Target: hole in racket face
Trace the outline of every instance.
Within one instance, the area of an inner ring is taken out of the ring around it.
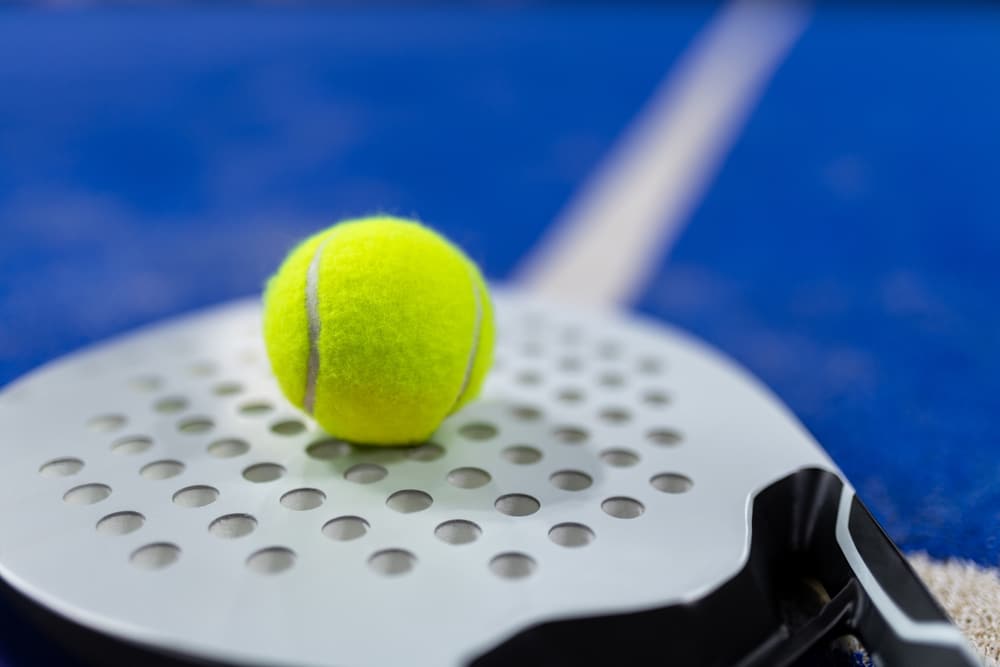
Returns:
[[[400,576],[408,573],[416,566],[416,557],[408,551],[401,549],[388,549],[376,553],[370,557],[368,563],[372,570],[383,576],[390,577]]]
[[[191,435],[205,433],[212,430],[214,426],[214,422],[208,417],[199,416],[195,417],[186,418],[180,421],[177,427],[180,432]]]
[[[45,477],[63,477],[75,475],[84,468],[84,462],[80,459],[69,457],[55,459],[44,464],[39,470],[39,474]]]
[[[588,545],[594,540],[594,533],[588,526],[577,523],[563,523],[555,526],[549,531],[549,536],[552,541],[560,546],[569,547],[579,547]]]
[[[145,517],[140,513],[127,511],[114,513],[103,517],[97,524],[96,528],[99,534],[114,536],[132,533],[142,528],[145,522]]]
[[[213,503],[219,498],[219,491],[213,487],[205,485],[198,485],[184,488],[174,494],[173,500],[176,505],[189,508],[199,508]]]
[[[383,466],[371,463],[362,463],[351,467],[343,474],[346,480],[359,484],[371,484],[379,481],[385,478],[388,474],[388,470]]]
[[[64,494],[63,498],[65,502],[71,505],[88,505],[98,503],[108,498],[112,492],[111,487],[103,484],[85,484],[71,489]]]
[[[188,401],[185,397],[179,396],[170,396],[158,400],[154,405],[154,410],[161,413],[170,414],[179,413],[188,407]]]
[[[367,533],[369,526],[368,522],[363,518],[355,516],[345,516],[343,517],[335,518],[324,524],[322,531],[324,535],[333,540],[338,541],[350,541],[358,539],[362,537]]]
[[[489,564],[489,569],[498,577],[509,580],[517,580],[524,579],[532,575],[536,568],[536,562],[531,556],[521,553],[503,553],[493,558]]]
[[[563,470],[552,474],[549,481],[557,488],[568,491],[581,491],[588,488],[592,485],[593,481],[591,476],[581,471],[575,470]]]
[[[148,450],[153,446],[153,442],[151,438],[144,436],[131,436],[116,440],[112,445],[112,451],[117,454],[122,455],[131,455],[140,454]]]
[[[244,415],[254,417],[269,414],[274,409],[272,404],[266,401],[260,400],[254,400],[242,404],[239,408],[239,412]]]
[[[243,537],[252,533],[257,528],[257,522],[255,518],[248,514],[230,514],[219,517],[212,522],[209,527],[209,531],[215,536],[226,539],[231,539]]]
[[[107,433],[117,431],[124,427],[128,421],[126,416],[119,414],[107,414],[95,416],[86,423],[92,431],[100,433]]]
[[[540,502],[534,497],[524,494],[508,494],[498,498],[495,503],[496,509],[503,514],[514,517],[521,517],[530,515],[536,513],[541,507]]]
[[[229,438],[212,442],[207,448],[207,452],[212,456],[219,458],[231,458],[243,455],[250,450],[250,445],[246,442],[242,440],[234,438]]]
[[[255,483],[263,483],[272,482],[281,478],[286,472],[284,467],[280,465],[272,463],[263,463],[250,466],[243,471],[243,477],[248,481]]]
[[[167,479],[178,476],[183,472],[185,468],[184,464],[179,461],[173,460],[162,460],[147,464],[140,469],[140,475],[145,478],[152,480],[160,480]]]
[[[290,491],[281,496],[280,501],[281,505],[289,509],[297,511],[305,511],[315,509],[323,505],[326,499],[326,495],[320,490],[311,488],[303,488]]]
[[[481,487],[489,483],[491,479],[491,475],[486,471],[479,468],[469,467],[457,468],[448,473],[447,480],[455,487],[467,489],[473,489]]]
[[[307,455],[318,460],[331,460],[343,457],[351,453],[352,449],[351,445],[345,442],[337,440],[330,439],[320,441],[309,445],[306,450]]]
[[[682,441],[682,437],[680,433],[671,429],[658,428],[650,431],[647,436],[650,442],[662,446],[676,446]]]
[[[624,497],[613,497],[607,499],[601,504],[601,508],[610,516],[621,519],[634,519],[642,515],[645,510],[643,504],[634,498]]]
[[[406,454],[409,459],[418,461],[429,462],[439,459],[446,453],[442,446],[435,443],[427,443],[407,450]]]
[[[391,509],[403,514],[407,514],[421,512],[429,508],[433,504],[433,500],[431,496],[423,491],[415,490],[404,490],[391,494],[385,504]]]
[[[506,448],[502,453],[503,457],[508,461],[515,464],[524,465],[536,463],[542,459],[543,455],[542,451],[535,447],[527,445],[517,445]]]
[[[482,422],[472,422],[461,427],[460,434],[469,440],[478,441],[483,441],[491,439],[497,435],[497,428],[493,424]]]
[[[257,574],[269,576],[280,574],[292,568],[296,560],[296,554],[290,549],[283,547],[268,547],[253,553],[246,561],[247,568]]]
[[[677,473],[661,473],[650,478],[650,484],[656,489],[665,493],[674,494],[678,494],[685,493],[691,489],[693,485],[693,481],[687,476]]]
[[[475,541],[482,535],[482,530],[478,525],[473,522],[465,520],[454,520],[442,523],[435,530],[435,534],[438,538],[447,543],[456,545],[467,544]]]
[[[213,389],[213,393],[219,396],[230,396],[238,394],[243,391],[243,385],[238,382],[231,381],[229,382],[223,382],[216,385]]]
[[[609,466],[616,467],[630,467],[639,463],[639,455],[633,451],[625,449],[608,449],[600,453],[600,459]]]
[[[300,434],[306,430],[306,426],[301,420],[295,419],[288,419],[277,422],[271,426],[271,431],[280,435],[291,436]]]
[[[133,552],[130,558],[131,563],[138,569],[150,571],[161,570],[169,567],[179,560],[181,553],[180,548],[176,545],[168,543],[153,543],[142,547]]]

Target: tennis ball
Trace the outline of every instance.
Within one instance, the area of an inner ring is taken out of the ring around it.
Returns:
[[[287,399],[312,415],[329,434],[348,441],[370,444],[401,444],[425,441],[446,417],[476,397],[492,362],[494,335],[493,313],[487,287],[477,267],[457,247],[427,227],[410,220],[382,216],[341,222],[311,237],[294,248],[268,283],[264,295],[263,334],[273,371]]]

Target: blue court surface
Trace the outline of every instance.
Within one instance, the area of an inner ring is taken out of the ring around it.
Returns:
[[[680,8],[472,10],[140,9],[0,12],[0,386],[55,357],[143,324],[257,291],[295,240],[339,218],[381,211],[422,218],[460,243],[494,281],[503,283],[601,161],[714,11],[693,3]],[[816,9],[802,37],[777,69],[677,241],[632,306],[638,311],[691,330],[745,365],[784,400],[835,459],[900,548],[1000,566],[1000,184],[1000,12],[976,5],[957,7],[851,6]],[[28,665],[62,658],[11,610],[0,606],[0,664]]]

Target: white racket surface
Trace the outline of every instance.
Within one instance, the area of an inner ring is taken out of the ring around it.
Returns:
[[[748,374],[695,340],[666,326],[621,315],[579,311],[514,292],[495,293],[498,327],[497,360],[479,400],[447,419],[429,443],[407,449],[358,447],[332,439],[283,398],[270,372],[261,338],[258,302],[237,302],[151,327],[51,363],[0,392],[0,507],[0,576],[37,603],[90,629],[153,648],[196,658],[246,665],[459,665],[525,628],[548,619],[640,610],[698,598],[738,572],[748,556],[750,503],[759,490],[801,467],[837,468],[782,404]]]

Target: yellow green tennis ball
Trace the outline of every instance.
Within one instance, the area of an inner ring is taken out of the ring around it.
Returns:
[[[349,441],[372,444],[401,444],[425,441],[446,417],[477,396],[492,361],[494,334],[493,313],[486,285],[476,265],[446,239],[417,222],[390,217],[373,217],[342,222],[305,240],[292,251],[268,283],[264,295],[264,338],[274,374],[288,400],[312,415],[329,434]]]

